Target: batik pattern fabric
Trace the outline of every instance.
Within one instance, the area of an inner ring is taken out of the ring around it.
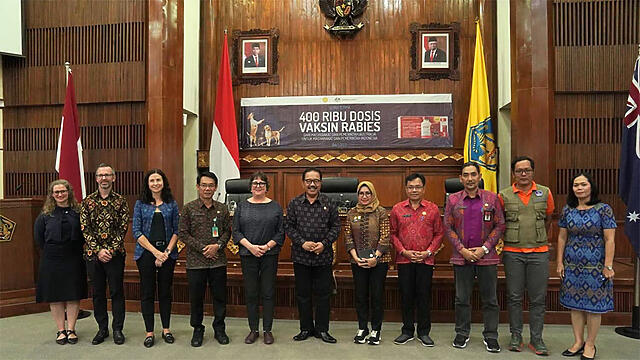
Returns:
[[[565,246],[563,261],[565,269],[560,291],[560,303],[570,309],[595,313],[605,313],[613,310],[613,281],[604,278],[603,274],[605,254],[604,229],[610,229],[617,228],[612,208],[608,204],[599,203],[589,209],[581,210],[567,206],[563,208],[562,215],[559,221],[559,227],[566,229],[568,234]]]
[[[85,259],[90,260],[94,260],[97,256],[99,251],[103,249],[108,251],[113,255],[126,255],[124,242],[129,222],[129,208],[126,199],[121,195],[111,191],[106,198],[102,198],[98,191],[96,191],[86,197],[82,203],[80,214],[80,221],[82,233],[85,241],[84,254]]]

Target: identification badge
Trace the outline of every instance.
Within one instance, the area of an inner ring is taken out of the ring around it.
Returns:
[[[487,222],[491,221],[492,215],[492,211],[488,210],[484,210],[483,213],[483,219],[486,223]]]
[[[219,237],[219,229],[217,225],[217,217],[213,219],[212,233],[212,237],[216,238]]]
[[[411,214],[406,214],[401,217],[405,218],[410,218],[411,216]]]

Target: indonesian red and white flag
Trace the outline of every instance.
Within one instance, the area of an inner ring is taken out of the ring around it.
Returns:
[[[67,72],[67,84],[64,108],[62,117],[57,149],[55,169],[59,174],[59,178],[69,181],[74,190],[75,196],[78,202],[86,197],[86,193],[81,140],[78,114],[72,73],[70,69]]]
[[[216,101],[210,151],[209,168],[218,178],[218,195],[213,197],[219,201],[225,202],[225,183],[227,179],[240,178],[239,165],[239,153],[237,132],[229,57],[228,50],[227,36],[225,33],[216,96]]]

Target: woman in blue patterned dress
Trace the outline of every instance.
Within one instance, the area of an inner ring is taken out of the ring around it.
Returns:
[[[557,263],[557,270],[562,279],[560,294],[560,303],[571,310],[571,319],[575,340],[574,344],[562,353],[563,357],[581,355],[581,359],[594,359],[596,352],[595,341],[601,322],[601,314],[613,310],[613,261],[615,246],[614,240],[616,224],[612,208],[598,199],[598,189],[589,174],[581,173],[573,178],[567,200],[567,204],[563,209],[559,224]],[[584,339],[584,328],[586,322],[588,338]]]

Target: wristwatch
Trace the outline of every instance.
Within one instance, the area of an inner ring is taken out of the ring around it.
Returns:
[[[611,271],[613,271],[613,267],[611,266],[605,266],[605,268]]]
[[[482,248],[485,254],[488,254],[489,252],[489,250],[486,246],[482,245]]]

